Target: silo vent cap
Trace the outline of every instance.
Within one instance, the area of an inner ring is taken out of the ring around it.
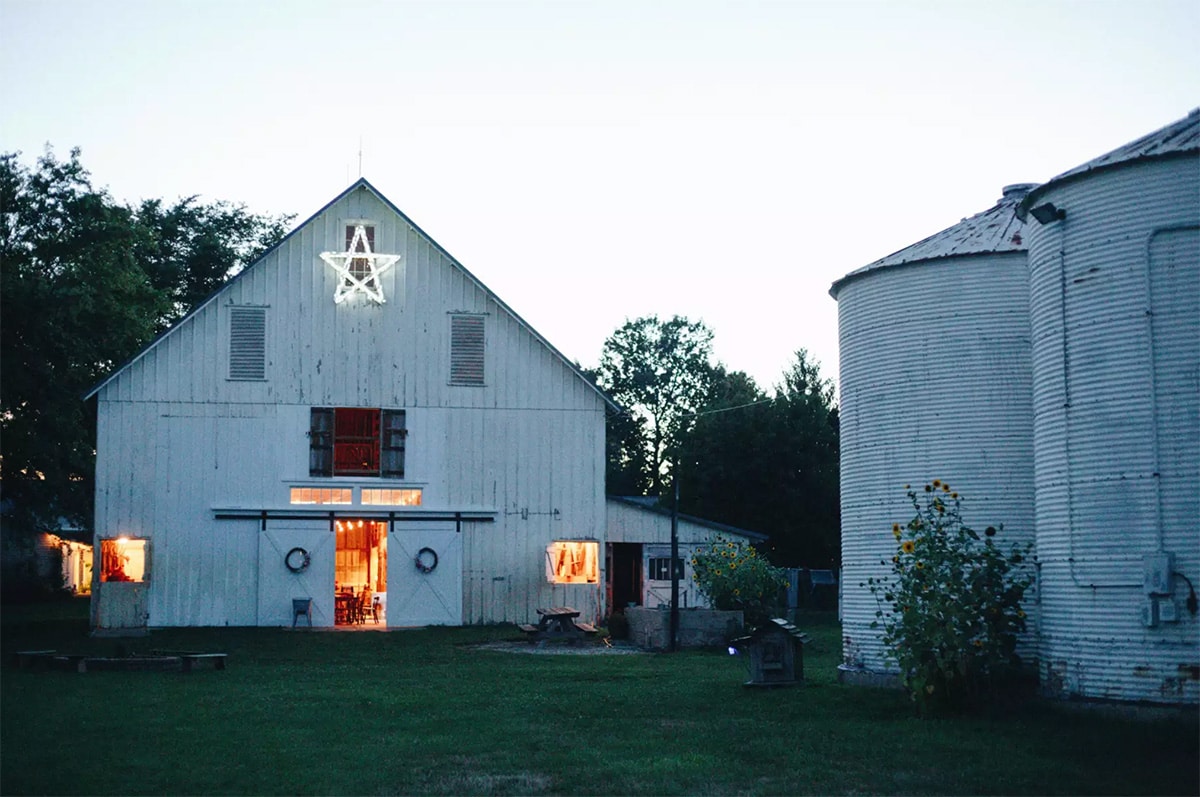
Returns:
[[[1018,201],[1023,198],[1035,188],[1039,185],[1035,183],[1019,183],[1004,186],[1002,190],[1002,195],[1004,199]]]

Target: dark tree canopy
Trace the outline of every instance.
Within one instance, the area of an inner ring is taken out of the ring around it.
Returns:
[[[598,375],[599,384],[630,415],[609,417],[610,461],[622,486],[655,494],[661,491],[671,466],[671,454],[680,434],[691,422],[693,414],[708,400],[716,371],[712,361],[712,331],[702,323],[676,316],[664,322],[655,315],[628,321],[607,339],[603,348]]]
[[[801,349],[770,399],[745,373],[721,371],[710,400],[680,444],[681,507],[684,512],[771,535],[768,547],[772,560],[779,565],[836,569],[840,550],[839,463],[837,413],[832,382],[821,377],[818,368]]]
[[[676,316],[665,322],[651,316],[625,322],[605,343],[600,366],[592,375],[599,386],[628,411],[608,414],[606,488],[609,494],[658,496],[664,505],[671,505],[674,477],[679,479],[682,512],[770,535],[767,549],[776,565],[836,568],[840,557],[840,514],[838,420],[833,383],[824,377],[805,349],[800,349],[770,396],[746,374],[712,362],[711,347],[713,333],[704,324]]]
[[[90,527],[93,484],[95,410],[80,398],[92,386],[282,236],[290,217],[262,217],[223,202],[206,205],[190,198],[169,206],[153,199],[133,208],[115,202],[104,190],[95,188],[75,149],[67,160],[58,160],[49,147],[30,170],[21,164],[17,153],[0,154],[0,364],[0,432],[4,436],[0,472],[6,526],[27,531],[58,526],[60,519]]]

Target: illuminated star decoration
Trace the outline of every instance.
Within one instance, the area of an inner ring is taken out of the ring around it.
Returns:
[[[340,304],[348,297],[358,293],[362,293],[377,303],[381,304],[386,302],[379,278],[385,271],[401,259],[401,255],[389,255],[372,253],[364,225],[357,225],[350,243],[345,252],[323,252],[319,256],[343,278],[335,291],[334,300],[335,304]]]

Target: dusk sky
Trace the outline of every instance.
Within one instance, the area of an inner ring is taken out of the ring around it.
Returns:
[[[77,145],[95,183],[122,201],[189,196],[244,203],[254,212],[311,215],[360,175],[366,178],[566,355],[588,367],[597,364],[604,339],[626,319],[652,313],[700,318],[716,331],[715,354],[728,368],[747,371],[766,389],[778,382],[795,349],[807,347],[831,379],[837,376],[837,307],[827,290],[836,278],[994,205],[1005,184],[1044,180],[1188,114],[1200,101],[1200,4],[1194,0],[946,2],[334,2],[0,0],[0,151],[20,151],[29,165],[49,142],[61,158]]]

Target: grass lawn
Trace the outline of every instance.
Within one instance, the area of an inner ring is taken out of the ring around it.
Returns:
[[[1200,729],[1194,715],[1155,720],[1126,719],[1036,702],[1000,718],[917,720],[902,693],[840,686],[834,676],[840,653],[838,625],[830,618],[816,615],[804,624],[815,641],[806,649],[806,686],[768,691],[744,689],[745,661],[715,651],[654,655],[541,656],[474,649],[471,644],[518,636],[513,628],[435,629],[386,633],[311,633],[269,629],[188,629],[159,631],[142,640],[91,639],[86,634],[86,604],[77,601],[32,607],[4,606],[0,621],[4,660],[0,690],[0,794],[809,794],[1197,794],[1200,790]],[[111,655],[121,645],[136,652],[154,647],[228,651],[228,670],[191,673],[18,671],[11,659],[17,649],[46,648]]]

